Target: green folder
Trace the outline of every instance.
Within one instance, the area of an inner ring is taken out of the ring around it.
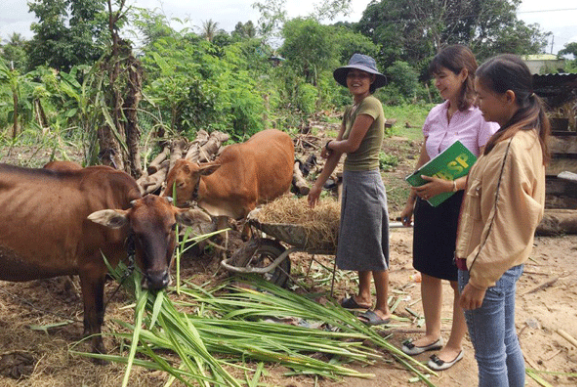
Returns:
[[[471,167],[476,161],[476,156],[465,147],[461,142],[457,140],[444,151],[409,175],[404,179],[412,186],[417,187],[425,184],[428,182],[420,177],[421,175],[428,176],[432,176],[451,181],[467,175]],[[435,208],[454,194],[454,192],[444,192],[426,200]]]

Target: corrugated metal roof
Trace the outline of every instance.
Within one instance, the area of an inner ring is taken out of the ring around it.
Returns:
[[[559,106],[566,102],[577,98],[577,73],[559,73],[555,74],[537,74],[533,75],[533,87],[536,94],[545,99],[549,106],[554,107]]]
[[[547,79],[551,78],[554,79],[558,78],[564,80],[577,79],[577,73],[554,73],[549,74],[534,74],[533,77],[534,82],[538,79]]]
[[[565,92],[577,89],[577,73],[560,73],[556,74],[545,74],[543,75],[539,74],[533,75],[533,81],[534,91],[539,94],[545,92],[551,93],[552,92]]]

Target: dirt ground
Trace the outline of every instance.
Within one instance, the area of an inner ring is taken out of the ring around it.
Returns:
[[[69,350],[88,350],[86,345],[77,343],[82,333],[82,304],[77,281],[61,278],[23,283],[0,282],[0,386],[65,387],[119,387],[124,375],[124,366],[117,364],[99,366]],[[577,348],[558,333],[559,328],[577,340],[577,235],[551,238],[541,237],[536,239],[534,251],[518,284],[516,324],[527,367],[552,373],[539,375],[553,386],[577,386],[577,377],[553,374],[577,373]],[[391,232],[391,305],[397,304],[394,314],[405,321],[396,321],[384,329],[391,334],[390,342],[398,346],[408,337],[417,337],[424,329],[423,320],[415,317],[406,308],[421,317],[420,286],[410,278],[415,274],[411,264],[412,229],[396,229]],[[270,364],[260,381],[262,386],[318,387],[421,386],[422,382],[410,383],[413,376],[402,365],[389,361],[381,361],[371,366],[349,365],[376,376],[372,379],[345,378],[337,381],[315,379],[307,376],[285,377],[286,368]],[[420,146],[400,137],[387,139],[387,153],[398,155],[401,162],[392,173],[384,176],[389,196],[392,221],[399,214],[405,187],[402,179],[411,169]],[[465,358],[454,367],[430,378],[436,386],[476,386],[477,369],[470,340],[465,338]],[[303,253],[296,253],[290,256],[293,263],[292,276],[297,283],[304,282],[314,292],[329,292],[331,284],[330,273],[315,262],[307,276],[310,255]],[[182,275],[199,284],[227,275],[219,267],[219,258],[201,257],[183,259]],[[116,287],[113,282],[106,287],[105,300],[109,300],[103,329],[105,333],[119,329],[114,320],[133,321],[132,308],[124,308],[131,302],[121,290],[112,297]],[[150,387],[165,386],[167,374],[134,368],[129,386]],[[356,289],[355,273],[338,272],[334,296],[339,300]],[[451,322],[452,289],[445,282],[443,306],[443,334],[446,340]],[[122,344],[105,335],[106,348],[116,354]],[[332,266],[332,256],[316,256],[327,266]],[[534,380],[527,378],[527,387],[539,386]],[[426,363],[430,352],[416,357]]]
[[[20,283],[0,282],[0,386],[84,386],[89,387],[120,386],[123,375],[123,366],[116,364],[97,366],[88,360],[68,352],[80,338],[82,330],[82,308],[75,282],[71,286],[67,278]],[[577,339],[577,310],[575,306],[577,298],[577,235],[553,238],[537,238],[533,254],[519,283],[517,298],[517,328],[528,367],[543,371],[577,373],[577,348],[557,333],[560,328]],[[422,328],[422,321],[407,312],[406,306],[421,316],[420,286],[412,281],[411,276],[415,273],[411,265],[412,229],[396,229],[391,234],[391,269],[390,276],[392,303],[401,298],[394,313],[400,317],[411,318],[412,322],[395,322],[386,328],[391,335],[390,342],[398,346],[406,337],[417,337]],[[269,365],[266,374],[261,380],[263,386],[313,387],[348,386],[352,387],[425,385],[421,383],[409,383],[413,376],[399,364],[383,361],[371,366],[350,365],[376,375],[374,379],[346,378],[336,382],[305,377],[284,377],[285,368]],[[431,381],[438,386],[473,386],[478,375],[471,344],[467,337],[465,345],[465,358],[451,369],[432,377]],[[292,255],[294,280],[306,283],[316,291],[330,289],[330,273],[315,262],[307,277],[306,270],[311,257],[303,252]],[[201,257],[185,260],[183,273],[199,283],[223,275],[218,268],[218,258]],[[132,321],[131,309],[120,309],[130,301],[120,291],[110,302],[106,315],[104,332],[116,329],[115,319]],[[165,374],[135,368],[130,386],[163,386],[167,379]],[[338,274],[334,297],[341,298],[356,287],[354,275],[344,272]],[[577,378],[557,375],[541,374],[553,386],[577,386]],[[444,284],[444,328],[450,327],[451,307],[451,288]],[[106,338],[107,349],[114,350],[121,344]],[[330,265],[332,256],[317,256],[322,261]],[[115,288],[114,283],[107,286],[107,297],[111,296]],[[420,361],[427,361],[430,353],[418,356]],[[536,382],[528,378],[527,386],[539,386]],[[45,331],[33,327],[55,325]],[[538,288],[542,283],[552,282],[550,286]],[[75,322],[59,326],[70,319]]]

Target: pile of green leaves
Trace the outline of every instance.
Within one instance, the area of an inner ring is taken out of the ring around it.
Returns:
[[[135,292],[136,302],[134,324],[117,321],[127,331],[112,333],[115,337],[131,344],[128,356],[81,353],[86,356],[127,364],[124,386],[126,387],[132,364],[155,370],[161,370],[171,375],[168,385],[176,379],[188,386],[196,385],[239,386],[246,383],[234,377],[232,370],[238,369],[258,379],[264,363],[278,364],[290,368],[289,374],[303,374],[335,379],[344,376],[371,378],[375,375],[359,372],[344,365],[353,361],[369,364],[382,357],[382,353],[364,343],[370,343],[379,348],[384,349],[429,385],[434,386],[419,369],[431,372],[415,360],[407,356],[380,336],[378,332],[360,322],[353,314],[336,304],[322,305],[308,298],[275,286],[258,277],[246,278],[237,283],[228,282],[209,290],[186,281],[180,288],[180,298],[173,303],[164,291],[153,294],[139,289],[140,280],[138,275],[123,283]],[[301,321],[300,325],[276,323],[287,319]],[[166,355],[166,350],[177,355],[179,360],[175,361],[175,357]],[[319,328],[307,326],[310,322]],[[254,371],[251,364],[256,364]]]

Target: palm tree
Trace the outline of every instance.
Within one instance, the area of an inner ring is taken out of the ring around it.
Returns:
[[[207,41],[212,42],[218,31],[218,23],[213,21],[210,19],[203,22],[201,36],[207,40]]]
[[[23,46],[26,41],[22,34],[14,32],[9,37],[7,44],[18,47]]]

